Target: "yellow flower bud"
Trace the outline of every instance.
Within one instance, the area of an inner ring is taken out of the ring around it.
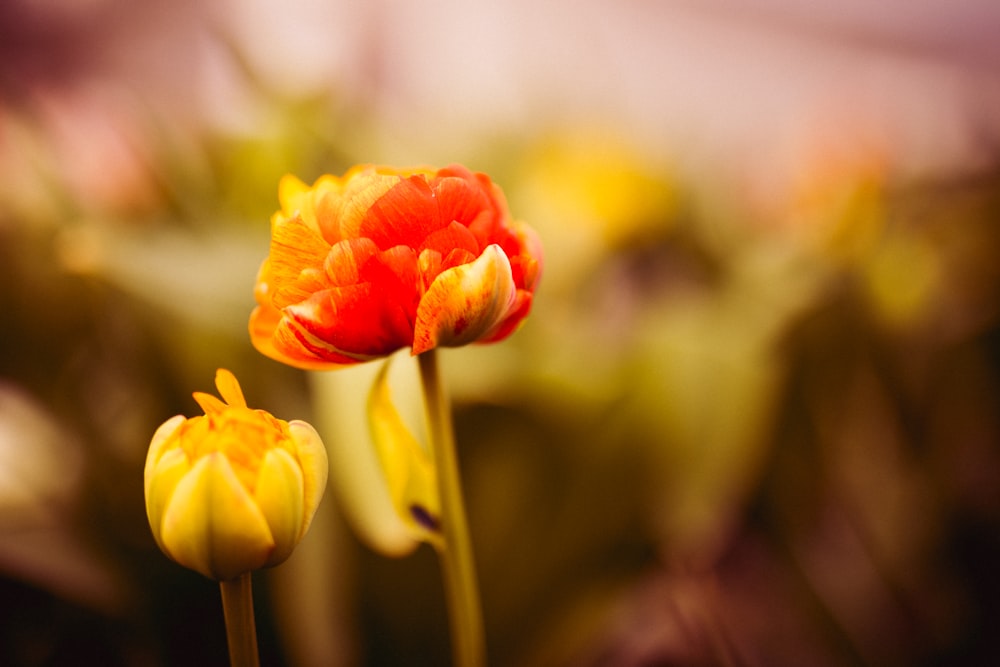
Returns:
[[[277,565],[287,559],[308,528],[325,489],[328,472],[327,455],[318,433],[303,421],[285,422],[262,410],[249,409],[235,376],[222,368],[216,374],[216,385],[223,400],[198,392],[193,396],[206,413],[189,419],[178,414],[159,427],[152,438],[145,465],[144,482],[147,516],[156,542],[169,558],[212,579],[228,580],[255,569]]]

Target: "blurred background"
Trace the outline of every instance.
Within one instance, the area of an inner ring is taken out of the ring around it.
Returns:
[[[245,328],[282,173],[309,181],[359,162],[466,164],[502,185],[515,215],[538,229],[546,248],[545,276],[527,325],[504,344],[444,351],[482,592],[491,665],[502,666],[685,666],[989,665],[1000,659],[1000,35],[1000,10],[993,2],[756,0],[574,2],[234,0],[4,0],[0,16],[0,665],[226,665],[218,586],[168,561],[154,546],[143,510],[142,467],[150,435],[168,416],[199,413],[190,392],[210,391],[217,366],[236,372],[252,406],[316,422],[337,452],[368,452],[358,421],[369,369],[310,375],[264,359],[251,348]],[[447,665],[450,653],[437,557],[426,545],[401,558],[380,555],[391,538],[366,523],[380,502],[366,478],[338,470],[312,530],[286,565],[254,575],[262,660],[266,666]]]

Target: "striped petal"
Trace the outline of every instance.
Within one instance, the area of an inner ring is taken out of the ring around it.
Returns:
[[[442,272],[433,282],[418,306],[412,351],[416,355],[439,346],[460,346],[474,341],[497,327],[509,314],[515,305],[517,290],[512,277],[510,262],[498,245],[491,245],[474,262],[454,267]]]

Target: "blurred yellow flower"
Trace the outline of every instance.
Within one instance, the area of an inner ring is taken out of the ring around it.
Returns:
[[[147,515],[156,543],[173,560],[208,577],[222,581],[232,579],[252,570],[276,565],[287,559],[307,530],[324,492],[328,473],[327,457],[322,441],[311,425],[301,421],[284,422],[263,411],[248,408],[236,378],[226,369],[218,369],[215,383],[223,400],[197,391],[193,396],[206,413],[189,419],[179,414],[161,425],[152,438],[145,465],[144,480]]]

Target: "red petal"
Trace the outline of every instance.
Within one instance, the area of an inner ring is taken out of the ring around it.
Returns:
[[[468,228],[477,240],[480,246],[484,248],[494,242],[496,234],[498,217],[496,212],[491,209],[484,209],[469,223]]]
[[[420,247],[428,234],[442,227],[451,220],[442,222],[439,215],[437,202],[424,176],[412,176],[402,180],[382,196],[368,209],[360,226],[359,236],[371,238],[379,248],[384,250],[399,245],[405,245],[415,249]]]
[[[525,290],[517,290],[515,301],[508,315],[490,331],[486,332],[477,342],[482,343],[491,343],[498,342],[508,337],[518,329],[529,313],[533,302],[533,294]]]
[[[356,359],[334,353],[310,342],[303,333],[292,326],[290,322],[281,312],[269,305],[257,306],[251,315],[249,325],[251,341],[255,348],[267,357],[298,368],[309,369],[322,369],[334,366],[357,363]]]
[[[437,200],[441,218],[443,222],[457,221],[467,228],[483,210],[491,208],[491,203],[488,196],[470,175],[456,176],[448,176],[437,179],[432,186]]]
[[[424,241],[419,250],[430,249],[440,252],[443,257],[454,249],[464,249],[475,257],[479,255],[481,251],[478,241],[468,229],[459,222],[454,221],[445,227],[429,234]]]
[[[311,351],[340,353],[360,358],[383,356],[410,345],[412,340],[411,316],[401,304],[385,298],[380,285],[364,283],[356,285],[332,288],[314,295],[307,301],[287,307],[286,314],[307,336],[303,342],[311,347]],[[325,350],[313,349],[321,344]]]
[[[351,355],[337,349],[333,345],[317,339],[291,318],[283,317],[272,338],[272,346],[277,355],[271,357],[298,368],[320,370],[334,366],[350,365],[369,360],[369,357]]]
[[[376,298],[384,302],[393,304],[406,312],[412,325],[416,310],[422,290],[416,252],[412,248],[401,245],[379,253],[370,259],[362,269],[360,280],[371,283],[376,289]]]

